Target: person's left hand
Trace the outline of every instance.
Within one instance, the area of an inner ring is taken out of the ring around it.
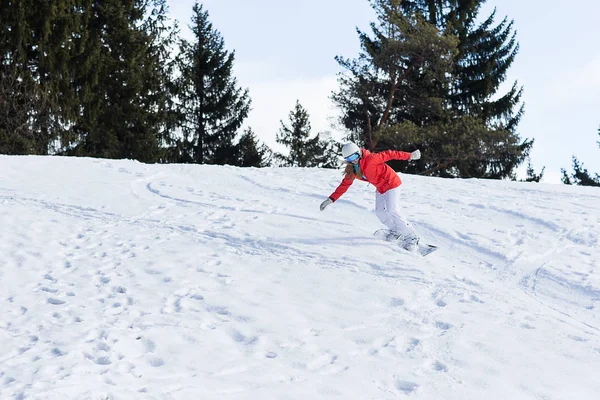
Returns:
[[[421,154],[420,150],[417,149],[411,153],[410,160],[417,160],[421,158]]]

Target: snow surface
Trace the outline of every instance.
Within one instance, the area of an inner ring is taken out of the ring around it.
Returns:
[[[426,241],[440,246],[438,251],[424,258],[371,236],[381,226],[374,213],[374,187],[355,183],[346,195],[321,213],[318,206],[341,180],[341,171],[310,169],[245,169],[217,166],[146,165],[137,162],[74,158],[0,156],[0,399],[544,399],[600,399],[600,189],[502,181],[450,180],[403,175],[402,208]]]

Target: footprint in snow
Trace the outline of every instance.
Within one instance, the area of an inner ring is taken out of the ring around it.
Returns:
[[[99,356],[101,357],[97,357],[94,362],[99,365],[110,365],[111,363],[111,361],[109,357],[107,356]]]
[[[397,380],[396,383],[396,388],[401,391],[405,393],[410,393],[416,390],[419,386],[418,384],[413,382],[402,380]]]
[[[435,325],[438,328],[445,331],[451,328],[453,326],[450,324],[445,322],[439,321],[437,321]]]
[[[482,304],[484,304],[484,301],[480,299],[476,296],[475,295],[471,295],[470,298],[471,301],[476,302]]]
[[[447,366],[444,364],[438,361],[436,361],[433,366],[434,370],[441,372],[447,372],[448,370]]]
[[[155,367],[159,367],[165,364],[163,359],[158,357],[151,356],[149,357],[148,358],[148,362],[150,366]]]
[[[420,340],[416,338],[412,338],[406,350],[407,354],[408,352],[412,352],[421,342]]]
[[[151,353],[153,353],[154,352],[156,348],[156,344],[152,340],[144,338],[142,341],[143,344],[146,352]]]
[[[162,272],[156,269],[151,268],[147,268],[145,271],[147,274],[152,275],[160,275]]]
[[[60,357],[67,354],[58,348],[54,348],[51,350],[51,354],[56,357]]]
[[[48,303],[55,305],[61,305],[66,303],[65,301],[58,299],[52,298],[48,298]]]
[[[241,331],[234,330],[232,333],[232,337],[234,341],[248,345],[252,345],[256,343],[259,339],[259,337],[257,336],[247,336],[240,332]]]
[[[399,307],[404,305],[405,303],[405,301],[401,298],[392,298],[390,302],[390,306],[393,307]]]
[[[571,339],[572,340],[579,342],[586,342],[589,340],[575,335],[568,335],[567,337]]]
[[[116,286],[112,288],[112,292],[124,294],[128,291],[127,290],[125,287],[120,286]]]
[[[226,316],[227,316],[231,315],[230,311],[225,307],[221,306],[207,306],[206,309],[209,312],[215,313],[219,315]]]

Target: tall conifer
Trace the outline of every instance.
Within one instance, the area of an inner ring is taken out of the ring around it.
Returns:
[[[209,20],[209,15],[202,5],[194,3],[191,29],[194,36],[193,43],[183,39],[180,44],[180,53],[177,64],[180,76],[176,83],[180,125],[183,137],[177,143],[179,162],[189,162],[237,165],[238,159],[237,148],[235,140],[238,131],[249,112],[251,102],[248,91],[239,87],[233,73],[235,54],[226,50],[223,38]]]
[[[272,151],[264,144],[260,143],[252,129],[248,128],[242,135],[238,143],[238,162],[235,164],[242,167],[266,167],[271,165],[272,159]]]
[[[168,49],[173,39],[174,28],[170,26],[166,16],[165,0],[137,0],[125,2],[117,0],[94,1],[84,9],[87,29],[84,37],[86,52],[93,54],[98,62],[84,79],[79,80],[77,86],[82,105],[80,119],[74,128],[75,132],[73,154],[113,158],[131,158],[146,162],[159,161],[161,156],[160,146],[167,123],[167,88],[170,77]]]
[[[289,125],[280,120],[281,126],[275,140],[287,148],[288,154],[277,153],[275,156],[279,161],[281,166],[292,167],[319,167],[334,168],[338,166],[337,157],[337,150],[334,143],[331,139],[327,140],[323,140],[319,134],[312,137],[308,111],[298,101],[296,101],[295,107],[289,114]]]
[[[502,44],[511,28],[503,25],[496,34],[502,37],[489,39],[494,44],[488,49],[486,40],[470,38],[466,46],[452,24],[465,16],[456,17],[452,23],[438,24],[437,6],[447,12],[446,1],[372,0],[372,4],[377,13],[378,23],[372,23],[372,37],[359,31],[362,51],[357,60],[346,60],[338,57],[338,62],[348,71],[340,76],[341,89],[332,96],[342,110],[341,121],[350,133],[349,138],[363,142],[372,149],[393,147],[405,150],[421,149],[424,155],[419,162],[412,164],[391,164],[396,168],[411,172],[450,177],[472,177],[495,178],[512,177],[514,169],[527,157],[532,141],[521,142],[514,129],[521,113],[510,114],[512,108],[499,111],[501,105],[518,103],[520,94],[504,97],[497,102],[489,100],[516,54],[513,42]],[[487,72],[497,74],[490,82],[479,83],[485,67]],[[484,57],[484,47],[490,61],[481,65],[471,58]],[[474,80],[461,84],[462,74],[470,77]],[[489,70],[495,61],[501,64],[495,71]],[[463,54],[472,45],[477,53]],[[475,0],[459,2],[465,7]],[[473,73],[471,64],[477,64],[478,68]]]

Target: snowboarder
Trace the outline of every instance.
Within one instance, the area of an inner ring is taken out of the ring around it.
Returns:
[[[320,206],[321,212],[345,193],[355,179],[372,183],[376,188],[375,212],[378,218],[390,231],[390,238],[398,238],[405,249],[412,251],[418,246],[419,238],[414,228],[399,215],[398,189],[402,182],[397,173],[385,163],[390,160],[418,160],[421,156],[420,151],[407,152],[391,150],[373,153],[365,149],[361,149],[355,144],[350,142],[343,145],[342,150],[342,156],[347,162],[342,182],[337,188]]]

